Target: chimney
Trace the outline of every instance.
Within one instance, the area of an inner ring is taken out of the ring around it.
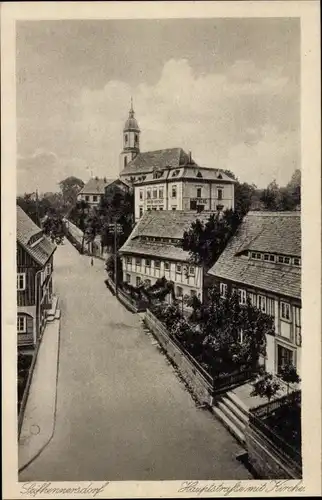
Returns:
[[[189,164],[192,164],[192,155],[190,150],[189,153]]]
[[[103,180],[105,184],[106,182],[107,184],[107,180],[105,176]]]

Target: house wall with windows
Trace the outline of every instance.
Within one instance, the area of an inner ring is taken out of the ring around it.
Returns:
[[[253,306],[257,308],[274,319],[274,324],[275,336],[268,334],[266,336],[266,348],[267,352],[265,362],[267,371],[278,374],[282,366],[288,361],[292,363],[297,369],[300,375],[301,369],[301,346],[302,342],[301,333],[301,301],[294,298],[277,295],[264,290],[228,281],[217,279],[221,296],[225,297],[227,293],[237,292],[240,300],[240,304],[246,304],[248,297]]]
[[[223,184],[217,181],[211,182],[203,182],[203,179],[197,182],[187,181],[183,181],[182,196],[182,210],[197,210],[197,207],[201,205],[204,210],[222,210],[234,208],[234,184],[228,183]]]
[[[274,335],[267,334],[267,354],[265,362],[267,370],[278,375],[284,365],[291,363],[296,367],[298,373],[301,374],[301,347],[302,341],[301,308],[301,218],[299,212],[249,212],[221,255],[208,273],[219,287],[222,296],[229,290],[237,290],[241,303],[245,304],[248,297],[254,306],[274,319]]]
[[[173,281],[175,288],[175,295],[179,298],[186,295],[190,296],[195,295],[202,301],[202,269],[198,266],[191,265],[184,261],[176,261],[163,259],[159,256],[147,256],[135,254],[124,254],[122,258],[123,280],[128,283],[134,286],[138,286],[147,280],[151,286],[160,278],[164,277],[169,281]],[[160,247],[160,254],[162,254],[162,247]]]

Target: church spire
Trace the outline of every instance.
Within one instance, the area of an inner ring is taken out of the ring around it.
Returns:
[[[134,117],[133,100],[132,95],[131,97],[131,104],[129,113],[129,117],[132,118]]]

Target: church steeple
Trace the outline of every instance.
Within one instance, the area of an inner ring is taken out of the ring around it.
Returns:
[[[121,159],[120,170],[126,167],[128,163],[134,159],[136,155],[140,152],[140,129],[137,121],[135,117],[135,114],[133,106],[133,100],[131,96],[131,101],[128,119],[126,121],[123,130],[123,150],[121,154]]]

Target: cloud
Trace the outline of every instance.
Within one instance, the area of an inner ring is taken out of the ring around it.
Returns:
[[[83,88],[76,91],[59,113],[51,113],[45,128],[42,122],[22,123],[29,141],[34,147],[57,152],[58,156],[80,159],[80,171],[84,171],[85,165],[97,175],[111,177],[119,175],[119,156],[122,146],[122,129],[127,116],[132,95],[136,114],[141,130],[141,151],[180,146],[187,150],[192,150],[193,157],[202,165],[228,168],[236,172],[239,178],[262,185],[276,177],[282,179],[289,175],[290,169],[299,167],[299,89],[285,75],[281,66],[258,68],[253,61],[243,60],[236,61],[221,73],[211,73],[195,74],[187,59],[171,59],[164,64],[159,80],[153,86],[142,83],[134,87],[123,81],[109,80],[102,89]],[[48,158],[47,167],[53,176],[59,180],[56,170],[61,174],[61,159],[53,166]]]
[[[56,154],[42,149],[37,149],[29,156],[18,156],[17,161],[17,176],[18,180],[17,193],[21,194],[34,192],[37,188],[39,192],[55,191],[59,190],[58,183],[67,176],[74,175],[76,171],[79,176],[86,175],[84,165],[80,159],[68,159],[58,158]]]

